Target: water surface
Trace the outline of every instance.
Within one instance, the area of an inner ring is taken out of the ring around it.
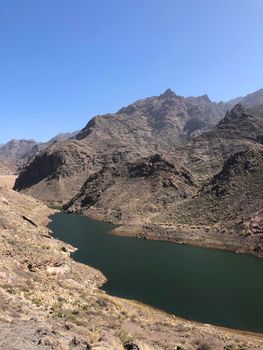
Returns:
[[[93,220],[74,214],[66,214],[62,212],[52,216],[52,221],[49,226],[54,233],[54,237],[58,238],[78,248],[72,257],[77,261],[87,264],[100,270],[107,277],[108,282],[101,288],[111,295],[138,300],[176,315],[192,320],[246,330],[263,332],[263,261],[252,256],[216,250],[193,247],[188,245],[179,245],[172,243],[115,236],[108,233],[114,226],[110,224]]]

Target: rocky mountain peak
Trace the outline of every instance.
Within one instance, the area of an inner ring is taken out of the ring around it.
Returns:
[[[211,103],[212,102],[207,94],[203,94],[205,95],[200,96],[200,99],[204,101],[205,102],[209,103],[210,102]]]
[[[160,97],[161,99],[172,98],[177,96],[176,93],[169,88],[164,92],[164,93],[160,95]]]
[[[231,110],[227,111],[226,115],[225,115],[224,119],[221,120],[218,125],[219,127],[224,125],[228,125],[230,123],[235,122],[233,121],[240,119],[244,114],[245,116],[245,110],[241,103],[239,103],[235,105]]]
[[[243,113],[244,113],[245,110],[244,109],[242,104],[240,103],[239,103],[235,105],[232,109],[230,113],[233,115],[239,115]]]

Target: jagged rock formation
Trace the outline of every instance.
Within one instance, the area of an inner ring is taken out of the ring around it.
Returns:
[[[196,138],[188,145],[177,149],[174,153],[170,152],[165,158],[158,155],[148,157],[134,163],[122,163],[112,166],[107,166],[94,174],[90,175],[77,195],[64,207],[71,211],[84,213],[94,217],[123,223],[132,222],[149,222],[150,218],[164,210],[169,212],[169,206],[174,205],[195,194],[199,188],[221,171],[224,164],[237,152],[253,149],[261,148],[263,125],[263,114],[259,110],[246,112],[241,105],[236,105],[214,129]]]
[[[252,110],[245,110],[240,103],[230,111],[228,111],[224,119],[220,121],[216,127],[212,130],[203,134],[196,138],[187,146],[180,148],[175,151],[176,157],[190,172],[194,177],[196,181],[202,185],[203,182],[221,171],[223,164],[230,156],[237,152],[242,151],[247,149],[255,144],[262,144],[263,124],[263,111],[262,107],[258,107]]]
[[[168,152],[205,130],[209,129],[223,117],[228,107],[225,103],[212,103],[207,96],[183,98],[168,90],[158,97],[153,97],[138,101],[114,114],[94,117],[76,137],[77,141],[73,140],[51,146],[45,151],[38,155],[20,175],[16,183],[16,189],[26,191],[38,198],[51,202],[65,202],[76,195],[89,175],[101,169],[106,164],[134,161],[142,157],[147,157],[155,153],[163,153]],[[54,158],[61,160],[54,164]],[[52,171],[46,171],[47,168],[52,168]]]
[[[77,139],[85,139],[90,144],[95,142],[97,147],[101,150],[108,149],[108,147],[123,147],[127,148],[127,142],[132,149],[140,151],[146,148],[153,151],[165,151],[169,148],[183,144],[197,134],[209,129],[219,121],[224,115],[229,105],[222,103],[211,102],[207,95],[199,97],[191,97],[185,98],[177,95],[169,89],[158,97],[152,97],[138,101],[128,106],[123,108],[115,114],[110,114],[93,118],[81,132],[77,135]]]

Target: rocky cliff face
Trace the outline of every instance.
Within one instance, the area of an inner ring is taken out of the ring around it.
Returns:
[[[104,165],[122,163],[133,161],[142,157],[148,157],[155,153],[165,153],[184,143],[203,131],[209,129],[221,119],[227,110],[227,104],[211,102],[207,96],[183,98],[168,89],[164,94],[138,101],[114,114],[94,117],[76,136],[77,141],[70,141],[59,144],[52,145],[36,157],[21,173],[16,183],[16,189],[30,192],[34,196],[50,202],[59,201],[64,202],[76,195],[89,175],[103,168]],[[63,159],[63,163],[54,168],[52,174],[44,170],[52,168],[51,162],[54,157]],[[82,164],[78,163],[80,159]]]
[[[44,151],[36,155],[32,161],[21,173],[16,182],[15,189],[23,190],[26,189],[28,193],[40,198],[47,202],[56,203],[60,203],[73,197],[71,195],[76,193],[91,172],[90,169],[94,163],[94,168],[99,167],[95,163],[96,158],[92,149],[82,142],[78,142],[74,140],[71,140],[67,142],[60,142],[53,144]]]
[[[106,166],[101,170],[89,176],[79,192],[70,202],[65,205],[65,209],[71,212],[78,212],[101,219],[106,219],[115,222],[148,222],[151,216],[156,215],[161,209],[165,209],[170,204],[188,197],[196,191],[196,187],[189,172],[172,162],[167,160],[159,154],[154,155],[135,162],[120,164],[112,166]]]
[[[85,139],[90,144],[96,142],[102,149],[109,146],[116,147],[127,146],[128,142],[130,147],[139,150],[146,148],[158,151],[163,151],[169,148],[183,144],[197,134],[209,129],[217,123],[224,115],[230,105],[222,103],[217,103],[213,102],[206,96],[185,98],[177,95],[172,90],[168,90],[158,97],[152,97],[138,101],[128,106],[123,108],[115,114],[111,114],[103,116],[98,116],[91,120],[87,125],[77,136],[78,139]]]

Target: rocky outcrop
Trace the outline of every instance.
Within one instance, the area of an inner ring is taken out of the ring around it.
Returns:
[[[101,170],[94,174],[90,175],[77,195],[70,200],[64,207],[70,212],[80,212],[86,215],[115,222],[138,222],[149,221],[150,217],[155,215],[161,210],[166,208],[170,204],[188,197],[196,191],[196,187],[192,180],[191,176],[186,170],[167,160],[159,154],[130,163],[119,164],[114,166],[106,166]]]
[[[36,192],[45,201],[53,204],[60,203],[71,198],[74,193],[75,195],[87,177],[90,173],[90,169],[95,160],[89,147],[81,142],[71,140],[67,142],[60,142],[52,144],[51,146],[41,153],[36,155],[33,160],[22,172],[16,181],[15,188],[21,190],[28,188],[28,193],[36,196]]]

